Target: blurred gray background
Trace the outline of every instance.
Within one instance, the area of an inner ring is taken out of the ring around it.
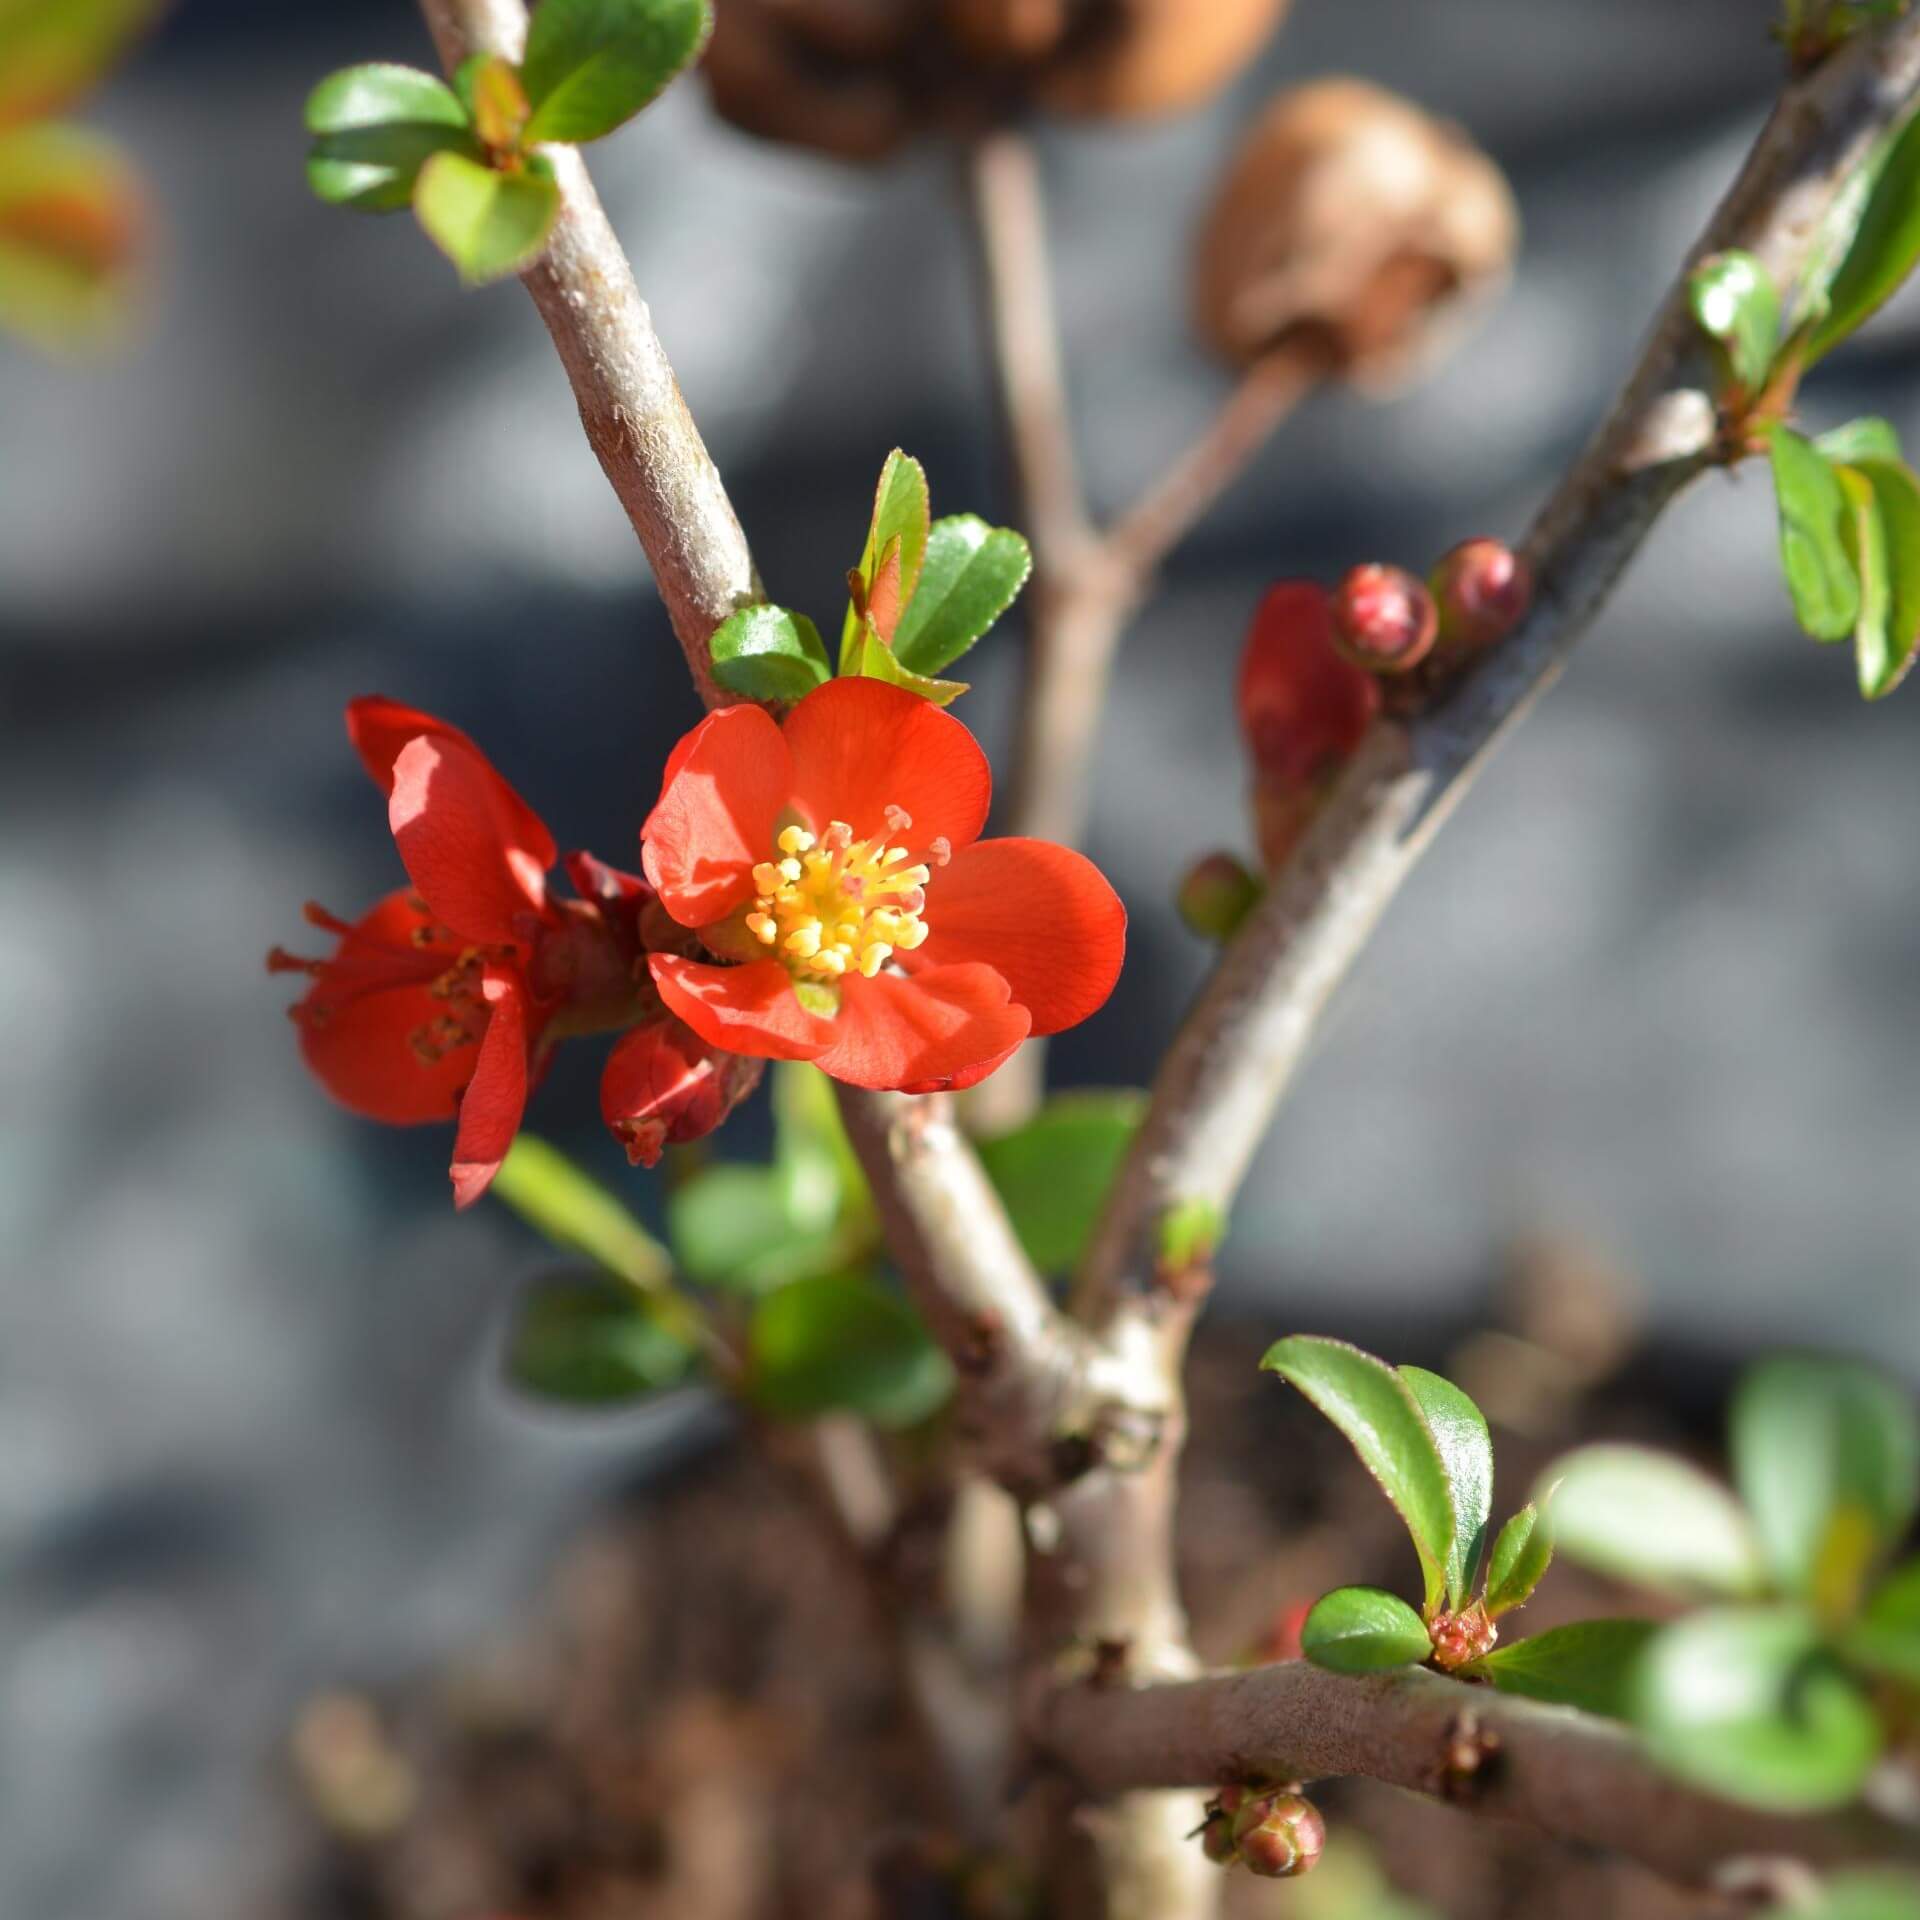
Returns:
[[[186,6],[91,113],[141,157],[165,223],[151,325],[119,364],[68,368],[0,347],[0,814],[0,1127],[0,1913],[18,1920],[214,1920],[266,1911],[287,1713],[317,1683],[400,1672],[506,1620],[587,1503],[665,1431],[658,1417],[587,1422],[532,1415],[490,1384],[500,1310],[538,1255],[498,1209],[452,1217],[443,1133],[386,1133],[334,1111],[305,1077],[263,956],[313,895],[351,912],[398,874],[381,809],[341,735],[341,703],[379,688],[476,732],[569,844],[629,857],[667,745],[695,713],[640,555],[585,445],[545,333],[516,288],[466,296],[410,224],[329,213],[304,194],[298,110],[315,77],[354,58],[426,56],[402,0],[300,9],[208,0]],[[1502,756],[1396,906],[1260,1164],[1233,1236],[1230,1283],[1274,1318],[1333,1331],[1406,1300],[1468,1306],[1519,1231],[1590,1236],[1643,1278],[1658,1327],[1728,1347],[1816,1340],[1920,1366],[1913,1249],[1920,1220],[1920,692],[1863,709],[1846,658],[1796,634],[1773,568],[1764,477],[1707,484],[1668,521],[1562,685]],[[1194,853],[1246,841],[1229,680],[1249,609],[1268,578],[1381,556],[1419,563],[1467,532],[1516,533],[1628,362],[1640,326],[1778,83],[1763,0],[1305,0],[1259,71],[1206,113],[1141,131],[1060,133],[1046,147],[1079,432],[1096,501],[1124,502],[1199,425],[1222,389],[1183,328],[1186,233],[1236,127],[1275,84],[1359,70],[1465,122],[1512,174],[1528,236],[1514,293],[1440,377],[1395,405],[1313,404],[1181,556],[1126,649],[1091,844],[1134,908],[1133,953],[1120,997],[1056,1050],[1058,1079],[1140,1081],[1205,961],[1166,903]],[[1007,513],[948,163],[930,151],[881,178],[756,145],[714,123],[690,85],[595,154],[595,170],[776,595],[833,614],[880,458],[897,440],[926,459],[939,507]],[[1871,406],[1918,434],[1916,307],[1905,302],[1813,386],[1822,425]],[[595,1056],[557,1070],[532,1116],[614,1179],[621,1161],[592,1123]],[[1018,644],[1013,626],[981,652],[968,719],[1002,738]]]

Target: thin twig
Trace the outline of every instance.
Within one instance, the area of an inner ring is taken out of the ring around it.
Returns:
[[[1706,253],[1740,247],[1759,255],[1780,287],[1792,286],[1828,212],[1882,134],[1908,111],[1920,86],[1920,16],[1909,16],[1862,35],[1785,93],[1664,304],[1636,367],[1594,441],[1541,511],[1524,545],[1538,585],[1534,613],[1433,708],[1409,721],[1382,719],[1349,765],[1309,834],[1225,953],[1162,1063],[1148,1112],[1091,1249],[1077,1295],[1081,1313],[1098,1325],[1150,1284],[1156,1224],[1172,1206],[1199,1200],[1224,1213],[1316,1029],[1319,1016],[1400,885],[1498,741],[1553,679],[1667,504],[1710,463],[1716,423],[1706,395],[1687,383],[1697,339],[1687,299],[1687,270]]]
[[[1029,1704],[1029,1730],[1039,1747],[1092,1798],[1152,1789],[1361,1775],[1437,1797],[1474,1814],[1527,1824],[1571,1842],[1616,1851],[1684,1885],[1712,1886],[1731,1865],[1761,1858],[1791,1858],[1822,1866],[1920,1857],[1916,1835],[1862,1813],[1802,1819],[1738,1808],[1678,1784],[1653,1768],[1628,1730],[1594,1716],[1505,1696],[1418,1668],[1358,1679],[1295,1662],[1169,1684],[1103,1687],[1083,1683],[1039,1691]]]

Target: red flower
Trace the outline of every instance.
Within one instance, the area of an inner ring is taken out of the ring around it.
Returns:
[[[814,690],[778,724],[756,706],[734,706],[711,715],[680,742],[669,762],[660,799],[643,829],[645,871],[665,909],[727,965],[656,951],[650,965],[664,1002],[714,1047],[767,1057],[810,1060],[834,1077],[863,1087],[925,1092],[972,1085],[1000,1066],[1027,1035],[1057,1032],[1086,1018],[1109,996],[1124,954],[1125,909],[1092,863],[1063,847],[1025,838],[979,841],[992,785],[985,757],[965,726],[912,693],[868,678],[841,678]]]

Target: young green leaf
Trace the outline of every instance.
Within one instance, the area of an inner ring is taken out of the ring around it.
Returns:
[[[1542,1480],[1542,1496],[1554,1482],[1551,1529],[1556,1548],[1582,1564],[1657,1591],[1692,1596],[1747,1598],[1765,1590],[1765,1571],[1747,1514],[1730,1492],[1700,1471],[1672,1456],[1632,1445],[1600,1444],[1578,1450],[1555,1464]]]
[[[1398,1370],[1423,1414],[1439,1452],[1449,1484],[1453,1521],[1446,1561],[1447,1601],[1449,1609],[1458,1609],[1469,1598],[1482,1559],[1490,1516],[1494,1464],[1491,1440],[1485,1417],[1467,1394],[1447,1380],[1424,1369],[1404,1365]]]
[[[160,0],[6,0],[0,7],[0,128],[51,116],[90,90],[159,10]]]
[[[1855,629],[1858,676],[1863,697],[1876,700],[1894,689],[1911,667],[1920,633],[1920,481],[1900,462],[1867,457],[1838,470],[1852,513],[1845,526],[1849,553],[1861,581],[1861,606]]]
[[[482,146],[498,154],[517,154],[523,146],[530,107],[517,65],[498,54],[474,53],[461,63],[453,75],[452,85]]]
[[[700,53],[713,26],[710,0],[543,0],[533,13],[521,75],[533,112],[525,133],[529,142],[590,142],[609,134],[648,105]]]
[[[112,343],[132,312],[143,218],[142,195],[131,169],[111,144],[77,128],[57,124],[26,126],[0,136],[0,323],[49,351],[82,351]]]
[[[749,1392],[759,1405],[778,1418],[808,1419],[839,1410],[859,1413],[883,1428],[915,1425],[937,1411],[952,1389],[951,1369],[907,1303],[862,1272],[847,1272],[800,1279],[762,1298],[755,1307],[749,1334]]]
[[[1733,1471],[1777,1584],[1786,1592],[1812,1600],[1829,1615],[1851,1613],[1871,1565],[1902,1538],[1920,1500],[1920,1425],[1906,1393],[1868,1367],[1825,1358],[1788,1356],[1765,1362],[1746,1374],[1730,1415]]]
[[[869,530],[857,572],[863,588],[871,591],[894,543],[898,541],[898,607],[910,608],[925,560],[930,535],[930,505],[926,477],[920,463],[896,448],[887,456],[877,487]],[[861,608],[850,605],[844,622],[839,669],[843,675],[863,670],[853,663],[868,635],[878,638]],[[890,677],[885,673],[870,673],[868,677]]]
[[[1778,506],[1781,565],[1800,624],[1815,640],[1836,641],[1852,635],[1860,613],[1861,586],[1844,531],[1851,512],[1836,469],[1806,439],[1781,425],[1767,435]]]
[[[1874,697],[1874,689],[1890,687],[1892,591],[1888,552],[1888,531],[1871,481],[1857,469],[1843,466],[1835,469],[1848,510],[1841,526],[1847,555],[1859,583],[1859,604],[1854,627],[1854,640],[1858,675],[1863,697]]]
[[[537,163],[516,174],[498,172],[457,152],[435,153],[420,170],[413,202],[420,224],[471,286],[519,272],[543,253],[559,209],[558,189],[550,173]]]
[[[1131,1091],[1104,1091],[1057,1095],[1023,1126],[979,1143],[980,1158],[1004,1205],[1023,1248],[1042,1274],[1059,1275],[1076,1267],[1144,1111],[1145,1095]]]
[[[1454,1534],[1453,1501],[1445,1467],[1428,1423],[1406,1380],[1383,1362],[1345,1343],[1314,1336],[1296,1336],[1274,1343],[1260,1365],[1288,1380],[1340,1429],[1406,1523],[1423,1571],[1425,1605],[1431,1613],[1444,1596],[1450,1547]]]
[[[1216,1201],[1202,1196],[1190,1196],[1167,1207],[1158,1217],[1154,1229],[1156,1265],[1164,1273],[1181,1274],[1211,1261],[1226,1233],[1227,1221]]]
[[[1499,1648],[1461,1670],[1464,1674],[1489,1680],[1498,1690],[1607,1717],[1626,1718],[1631,1710],[1634,1668],[1657,1629],[1652,1622],[1625,1619],[1574,1622]]]
[[[1813,444],[1819,452],[1836,465],[1855,463],[1863,459],[1878,458],[1900,461],[1902,456],[1898,433],[1889,421],[1877,416],[1862,416],[1815,437]]]
[[[872,619],[868,616],[850,653],[844,650],[840,670],[842,675],[874,678],[910,691],[940,707],[945,707],[968,690],[968,683],[927,677],[910,670],[899,661],[879,633]]]
[[[1538,1505],[1530,1503],[1511,1516],[1496,1538],[1490,1559],[1485,1591],[1485,1604],[1489,1618],[1496,1619],[1526,1603],[1549,1567],[1553,1549],[1552,1533]]]
[[[1882,1736],[1876,1714],[1851,1680],[1824,1654],[1820,1630],[1810,1615],[1793,1608],[1720,1608],[1697,1613],[1656,1634],[1635,1670],[1632,1716],[1656,1761],[1676,1777],[1732,1800],[1779,1812],[1811,1812],[1843,1805],[1855,1797],[1878,1758]]]
[[[715,631],[709,644],[717,681],[729,690],[758,701],[796,701],[832,676],[832,667],[817,628],[808,617],[774,605],[753,605],[734,614]]]
[[[797,1227],[806,1232],[837,1231],[852,1250],[863,1250],[878,1230],[870,1188],[842,1123],[834,1082],[816,1068],[804,1062],[780,1062],[773,1070],[774,1167],[786,1189],[788,1211]]]
[[[823,1242],[822,1234],[799,1231],[789,1209],[786,1187],[774,1170],[765,1167],[722,1163],[703,1168],[673,1187],[666,1200],[668,1233],[678,1262],[688,1278],[702,1285],[753,1294],[771,1290],[810,1268],[806,1257]]]
[[[512,1384],[537,1397],[577,1405],[619,1404],[681,1384],[693,1372],[694,1348],[647,1305],[619,1286],[598,1277],[554,1276],[532,1284],[518,1303],[504,1353],[505,1374]]]
[[[1301,1647],[1305,1657],[1317,1666],[1340,1673],[1359,1674],[1419,1664],[1429,1658],[1432,1650],[1429,1632],[1417,1612],[1398,1596],[1374,1587],[1343,1587],[1325,1594],[1310,1610],[1301,1628]]]
[[[1732,375],[1750,395],[1763,387],[1779,340],[1781,316],[1780,297],[1763,263],[1751,253],[1735,250],[1713,256],[1694,270],[1689,280],[1690,302],[1698,325],[1720,347]]]
[[[1912,1559],[1895,1569],[1869,1598],[1862,1614],[1845,1632],[1840,1646],[1851,1663],[1920,1690],[1920,1559]]]
[[[1029,577],[1033,561],[1025,538],[1010,529],[993,528],[974,515],[945,517],[931,526],[920,577],[893,637],[893,651],[905,667],[935,676],[963,655],[1007,610]]]
[[[391,212],[410,205],[422,167],[438,152],[455,152],[478,164],[482,155],[461,99],[437,77],[404,65],[372,62],[331,73],[311,91],[305,109],[306,130],[314,136],[306,166],[308,185],[325,202],[369,212]]]
[[[1895,138],[1879,165],[1849,247],[1825,288],[1825,314],[1814,331],[1808,355],[1809,366],[1854,331],[1897,290],[1920,258],[1920,120],[1918,116]]]
[[[553,1244],[581,1253],[635,1289],[654,1290],[668,1285],[673,1274],[670,1255],[618,1199],[551,1144],[524,1131],[516,1137],[489,1191]]]

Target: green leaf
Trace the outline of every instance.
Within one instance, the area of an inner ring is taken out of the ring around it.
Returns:
[[[832,677],[832,667],[817,628],[808,617],[774,605],[753,605],[734,614],[715,631],[709,644],[716,678],[725,688],[757,701],[796,701]]]
[[[1895,1569],[1871,1595],[1860,1618],[1845,1630],[1841,1644],[1845,1656],[1855,1664],[1920,1690],[1920,1559],[1912,1559]]]
[[[1391,1592],[1369,1587],[1345,1587],[1328,1592],[1312,1607],[1301,1627],[1301,1647],[1306,1658],[1317,1666],[1340,1673],[1357,1674],[1421,1664],[1432,1652],[1430,1635],[1418,1612]]]
[[[683,1383],[696,1361],[693,1347],[632,1294],[600,1277],[553,1276],[532,1284],[517,1304],[503,1359],[509,1382],[538,1397],[578,1405],[615,1405]]]
[[[1882,458],[1897,461],[1903,459],[1897,430],[1884,418],[1864,415],[1818,436],[1813,443],[1817,450],[1834,464],[1847,464],[1870,458]]]
[[[1210,1262],[1226,1233],[1227,1221],[1218,1203],[1204,1196],[1188,1196],[1163,1209],[1154,1226],[1156,1267],[1163,1273],[1181,1274]]]
[[[927,479],[920,463],[896,448],[887,456],[877,487],[868,535],[857,572],[864,589],[871,590],[893,543],[899,541],[898,605],[903,609],[912,604],[929,543],[930,509]],[[878,635],[861,608],[850,604],[843,626],[839,672],[843,674],[865,671],[853,663],[866,638]],[[867,677],[888,678],[885,672],[867,672]]]
[[[709,0],[543,0],[533,13],[521,75],[533,112],[525,137],[532,142],[590,142],[612,132],[648,105],[702,50],[713,25]]]
[[[1711,257],[1694,270],[1688,282],[1693,316],[1703,331],[1721,347],[1731,374],[1750,395],[1765,384],[1780,336],[1781,304],[1777,291],[1762,262],[1750,253],[1734,250]]]
[[[922,570],[893,638],[894,654],[909,669],[931,676],[940,673],[984,635],[1014,601],[1032,571],[1031,552],[1023,536],[1009,529],[993,528],[975,515],[945,517],[931,526]]]
[[[489,1191],[554,1244],[581,1253],[632,1287],[654,1291],[671,1284],[672,1262],[668,1252],[615,1196],[549,1143],[524,1131],[516,1137]]]
[[[1849,553],[1861,581],[1861,607],[1855,628],[1858,675],[1863,697],[1876,700],[1892,690],[1911,667],[1920,630],[1920,483],[1900,462],[1868,457],[1838,470],[1852,513],[1846,525]]]
[[[1893,1869],[1863,1869],[1835,1875],[1825,1883],[1818,1898],[1804,1910],[1806,1920],[1920,1920],[1920,1877]]]
[[[0,0],[0,127],[43,119],[71,104],[96,84],[133,38],[156,15],[161,0]]]
[[[477,163],[482,156],[460,98],[438,78],[406,65],[373,63],[341,69],[323,79],[309,95],[305,112],[306,129],[314,137],[307,161],[308,185],[325,202],[371,212],[392,212],[410,205],[422,167],[436,153],[454,151]]]
[[[1853,1612],[1871,1567],[1902,1538],[1920,1501],[1920,1426],[1906,1392],[1869,1367],[1824,1358],[1789,1356],[1764,1362],[1744,1376],[1730,1415],[1733,1471],[1779,1588],[1813,1603],[1829,1618]]]
[[[1446,1471],[1427,1420],[1406,1381],[1383,1362],[1345,1343],[1314,1336],[1296,1336],[1274,1343],[1260,1365],[1285,1377],[1340,1429],[1406,1523],[1422,1568],[1426,1607],[1431,1613],[1444,1593],[1450,1545],[1454,1534],[1453,1504]]]
[[[910,1426],[935,1413],[950,1392],[953,1377],[946,1361],[906,1302],[862,1273],[850,1272],[800,1279],[764,1297],[755,1308],[750,1327],[749,1391],[756,1402],[776,1417],[803,1419],[841,1410],[858,1413],[884,1428]]]
[[[523,172],[504,174],[454,151],[436,153],[422,167],[415,187],[414,208],[421,225],[472,286],[515,273],[531,264],[544,251],[559,209],[558,187],[542,161],[531,162]]]
[[[1672,1456],[1632,1445],[1602,1444],[1578,1450],[1551,1467],[1540,1485],[1552,1491],[1551,1531],[1556,1548],[1585,1565],[1654,1590],[1690,1596],[1749,1597],[1765,1590],[1765,1572],[1747,1515],[1729,1491],[1697,1469]]]
[[[1812,335],[1808,356],[1809,366],[1853,332],[1894,293],[1920,258],[1920,118],[1914,118],[1894,139],[1878,167],[1848,250],[1825,288],[1825,313]]]
[[[1484,1415],[1467,1394],[1447,1380],[1422,1368],[1403,1366],[1398,1370],[1425,1418],[1447,1474],[1453,1516],[1450,1545],[1446,1557],[1447,1605],[1454,1610],[1469,1598],[1483,1555],[1490,1516],[1494,1464],[1491,1439]]]
[[[1488,1616],[1494,1620],[1526,1603],[1549,1567],[1553,1549],[1552,1533],[1537,1504],[1530,1503],[1508,1519],[1494,1543],[1486,1584],[1485,1601]]]
[[[968,683],[932,678],[915,673],[900,663],[879,633],[872,618],[868,617],[863,623],[860,635],[850,654],[842,651],[841,676],[869,677],[904,688],[944,708],[968,690]]]
[[[131,169],[113,145],[78,128],[43,123],[0,134],[0,323],[52,352],[78,352],[114,343],[132,313],[143,219],[142,195]]]
[[[1145,1094],[1129,1091],[1069,1093],[1050,1100],[1033,1119],[1017,1129],[979,1143],[979,1154],[1029,1258],[1044,1275],[1069,1273],[1079,1261],[1144,1111]]]
[[[1501,1691],[1612,1718],[1627,1718],[1631,1707],[1634,1667],[1658,1629],[1649,1621],[1610,1619],[1568,1624],[1499,1648],[1461,1670],[1466,1675],[1485,1678]]]
[[[1632,1714],[1656,1762],[1676,1777],[1729,1799],[1780,1812],[1819,1811],[1854,1799],[1876,1761],[1882,1741],[1878,1721],[1868,1701],[1823,1651],[1821,1631],[1810,1615],[1792,1608],[1721,1608],[1698,1613],[1657,1633],[1637,1667]]]
[[[786,1184],[772,1168],[720,1163],[700,1170],[673,1187],[667,1198],[668,1233],[678,1261],[686,1276],[698,1284],[751,1293],[766,1292],[818,1264],[810,1260],[826,1242],[825,1234],[800,1231],[790,1211]]]
[[[1861,587],[1844,531],[1852,515],[1837,471],[1807,439],[1780,425],[1768,431],[1772,472],[1777,495],[1781,564],[1800,625],[1818,641],[1836,641],[1852,635],[1860,613]]]

